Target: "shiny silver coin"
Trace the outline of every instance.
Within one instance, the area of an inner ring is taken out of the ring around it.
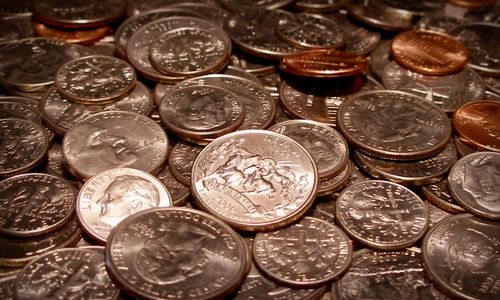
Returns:
[[[242,0],[219,0],[220,4],[225,8],[229,10],[234,12],[238,12],[245,11],[251,9],[264,9],[271,10],[276,9],[283,8],[295,1],[291,0],[270,0],[264,1]]]
[[[428,228],[430,229],[435,225],[445,218],[453,216],[453,214],[449,212],[444,210],[428,201],[424,201],[425,204],[429,212],[429,226]]]
[[[415,25],[415,29],[435,31],[445,33],[457,26],[466,23],[464,19],[448,15],[442,14],[432,14],[423,17],[418,20]]]
[[[378,44],[370,54],[369,59],[369,69],[371,74],[378,80],[382,82],[383,75],[385,67],[389,64],[391,60],[390,55],[390,48],[391,40],[382,40]]]
[[[183,3],[177,3],[170,6],[170,7],[175,8],[186,9],[186,10],[194,12],[199,15],[203,18],[212,22],[216,23],[219,27],[223,28],[226,21],[230,18],[231,14],[230,12],[220,6],[208,3],[194,2],[190,1]]]
[[[160,181],[167,189],[170,195],[172,202],[172,206],[182,206],[188,203],[188,199],[190,196],[190,187],[177,180],[170,170],[167,164],[162,171],[161,170],[156,176]]]
[[[179,0],[145,0],[138,2],[132,2],[128,3],[127,10],[127,16],[136,16],[145,14],[153,10],[168,7],[179,4]],[[198,3],[211,5],[215,6],[219,6],[218,0],[190,0],[189,3]]]
[[[391,9],[377,4],[377,2],[373,0],[369,0],[362,3],[348,6],[348,15],[361,22],[370,26],[384,30],[395,31],[399,31],[410,30],[413,26],[413,14],[407,11]]]
[[[422,186],[421,190],[421,194],[430,202],[436,206],[440,208],[453,214],[466,213],[462,206],[455,201],[449,190],[449,185],[447,179],[428,185]]]
[[[203,150],[203,147],[190,143],[184,142],[180,142],[175,144],[172,149],[168,159],[168,164],[171,171],[175,178],[187,186],[191,186],[191,173],[193,165],[200,152]]]

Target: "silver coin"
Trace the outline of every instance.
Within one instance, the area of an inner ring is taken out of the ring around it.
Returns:
[[[6,42],[8,41],[17,40],[25,38],[29,38],[34,36],[33,26],[31,17],[15,16],[5,17],[0,20],[0,43]]]
[[[435,31],[445,33],[455,27],[464,23],[465,23],[465,20],[460,18],[448,15],[442,14],[433,14],[424,16],[417,21],[415,25],[415,29]]]
[[[449,174],[448,180],[450,191],[454,199],[466,210],[474,214],[484,218],[496,220],[500,220],[500,153],[492,152],[478,152],[466,156],[462,158],[454,165]]]
[[[500,78],[496,77],[486,76],[482,76],[483,81],[487,88],[496,93],[500,93]]]
[[[32,9],[33,1],[31,0],[1,0],[0,3],[0,16],[31,16],[32,14]]]
[[[238,68],[244,69],[246,72],[260,76],[275,72],[277,69],[276,65],[271,61],[263,59],[250,55],[248,55],[237,49],[233,49],[233,52],[228,66],[234,66]]]
[[[181,206],[187,204],[188,200],[190,196],[190,187],[177,180],[170,170],[167,164],[164,169],[159,173],[156,176],[163,184],[167,189],[170,195],[172,202],[172,206]]]
[[[445,218],[453,216],[453,214],[438,207],[428,201],[424,201],[425,204],[429,212],[429,226],[428,228],[430,229],[435,225]]]
[[[15,275],[5,276],[0,278],[0,298],[2,299],[9,300],[14,299],[14,290],[15,282],[17,278],[17,274]]]
[[[33,122],[41,125],[41,119],[38,110],[34,110],[32,106],[21,101],[16,101],[12,99],[5,101],[0,96],[0,119],[21,119]]]
[[[335,11],[343,8],[351,2],[350,0],[296,0],[295,3],[295,7],[300,10],[315,12],[320,12]]]
[[[245,11],[251,9],[265,9],[270,10],[282,8],[294,2],[293,0],[268,0],[264,1],[242,0],[219,0],[220,4],[227,9],[231,11],[236,12]]]
[[[453,214],[464,213],[465,211],[455,200],[451,194],[449,190],[449,185],[447,179],[428,185],[422,186],[421,190],[421,194],[430,202],[442,209],[447,211]]]
[[[219,6],[214,5],[209,3],[194,2],[190,2],[192,1],[184,3],[177,3],[170,6],[170,7],[175,8],[179,8],[188,10],[196,13],[202,16],[202,18],[206,19],[217,24],[222,29],[226,21],[230,18],[231,14],[230,12],[226,10]]]
[[[424,235],[428,225],[428,212],[423,202],[415,193],[401,185],[387,181],[371,180],[351,185],[342,192],[336,202],[336,213],[335,217],[339,225],[356,241],[370,248],[378,250],[395,250],[405,248],[415,243]]]
[[[390,55],[390,50],[391,40],[384,40],[378,43],[378,44],[370,54],[369,59],[369,69],[371,73],[377,80],[382,81],[384,69],[388,65],[391,60]]]
[[[180,2],[177,0],[144,0],[139,2],[129,2],[127,8],[127,12],[128,16],[136,16],[145,14],[153,10],[162,8],[167,7],[178,4]],[[190,0],[189,3],[198,3],[211,5],[215,6],[219,6],[218,0]]]
[[[424,16],[432,14],[438,12],[444,8],[447,0],[440,0],[436,1],[428,0],[378,0],[377,2],[383,5],[385,5],[396,9],[401,10],[407,11],[415,15],[420,16]]]
[[[491,23],[500,24],[500,5],[496,4],[497,5],[485,5],[470,9],[466,11],[463,17],[471,22],[487,22]]]
[[[348,6],[348,12],[351,17],[361,22],[370,26],[385,30],[398,31],[410,30],[413,26],[412,17],[413,19],[413,14],[407,11],[390,9],[386,7],[377,4],[377,1],[369,0],[360,4],[356,4]]]
[[[191,173],[193,165],[200,152],[203,150],[203,147],[189,143],[185,142],[178,142],[173,148],[168,159],[168,164],[171,171],[175,178],[187,186],[191,186]]]
[[[350,178],[353,167],[351,162],[348,162],[340,172],[340,173],[330,178],[319,180],[317,194],[317,196],[326,196],[336,192],[345,186],[346,186]]]
[[[477,150],[471,147],[467,144],[463,142],[460,138],[460,137],[455,135],[453,138],[453,141],[458,153],[460,157],[463,157],[473,153],[477,152]]]

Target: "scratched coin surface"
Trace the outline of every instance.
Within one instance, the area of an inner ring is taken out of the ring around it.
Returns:
[[[388,90],[381,91],[365,92],[349,98],[339,108],[337,118],[338,128],[345,138],[359,150],[378,157],[395,160],[409,160],[429,157],[441,151],[447,144],[451,137],[451,125],[447,115],[438,107],[422,98],[404,92]]]
[[[171,171],[174,177],[184,184],[190,186],[191,184],[191,173],[193,165],[196,159],[200,153],[203,149],[203,147],[190,143],[182,141],[174,145],[168,158],[168,164]]]
[[[500,223],[486,220],[466,214],[460,214],[446,219],[435,225],[426,235],[422,243],[423,266],[435,284],[455,298],[468,299],[499,299],[500,291],[496,285],[500,280]]]
[[[126,62],[120,59],[108,56],[102,56],[96,55],[83,57],[69,62],[64,65],[57,71],[55,79],[55,86],[60,93],[70,100],[78,103],[87,104],[104,104],[112,102],[129,94],[135,86],[136,80],[136,75],[133,67]]]
[[[259,231],[277,228],[292,222],[304,214],[311,205],[316,193],[318,177],[316,166],[312,157],[301,145],[290,138],[277,133],[260,130],[245,130],[225,135],[217,139],[204,148],[194,163],[192,177],[192,193],[198,205],[204,210],[220,218],[225,222],[238,229],[250,231]]]
[[[90,178],[82,187],[78,195],[76,206],[76,214],[83,230],[92,238],[101,243],[105,243],[112,229],[120,222],[127,217],[137,212],[150,208],[172,206],[172,199],[167,189],[157,178],[150,174],[140,170],[129,168],[113,168],[99,173]]]
[[[251,260],[248,248],[241,237],[232,229],[218,219],[201,211],[185,208],[156,208],[137,213],[123,221],[112,231],[106,246],[106,252],[108,272],[116,285],[132,296],[144,299],[221,299],[236,290],[244,279],[250,268]]]
[[[336,203],[336,221],[350,236],[358,242],[370,248],[377,250],[395,250],[405,248],[413,244],[423,236],[428,226],[428,211],[422,200],[411,190],[401,185],[387,181],[375,180],[370,180],[348,186],[339,196]]]
[[[101,171],[117,167],[127,167],[139,169],[153,174],[157,173],[162,169],[167,157],[168,145],[168,139],[164,130],[153,120],[145,116],[130,112],[110,111],[95,114],[90,116],[73,126],[65,135],[63,141],[63,155],[72,173],[82,179],[86,180]]]
[[[284,285],[297,288],[305,288],[318,287],[332,281],[340,276],[349,266],[351,262],[352,248],[349,238],[341,229],[334,225],[322,220],[310,217],[306,217],[293,225],[270,232],[258,233],[255,237],[252,253],[256,266],[267,276]]]
[[[448,180],[450,191],[454,199],[466,210],[474,214],[487,219],[500,220],[500,153],[494,152],[477,152],[469,155],[462,158],[454,165],[449,174]]]
[[[76,199],[76,190],[66,180],[52,175],[39,173],[30,173],[11,177],[0,182],[0,233],[13,237],[31,237],[43,235],[52,232],[66,224],[73,216]]]
[[[104,259],[104,251],[95,249],[67,248],[53,251],[43,255],[32,261],[23,268],[19,274],[14,289],[16,299],[46,299],[50,298],[55,299],[115,299],[119,292],[107,274]]]

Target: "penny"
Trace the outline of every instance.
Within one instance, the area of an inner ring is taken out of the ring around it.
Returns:
[[[106,245],[107,270],[113,281],[129,295],[143,299],[222,299],[237,289],[250,269],[250,253],[242,238],[233,230],[218,219],[201,211],[185,208],[156,208],[134,214],[119,224],[112,232]]]
[[[0,41],[1,43],[9,41],[22,39],[27,38],[34,37],[33,26],[31,18],[32,17],[13,16],[9,17],[4,17],[0,19]]]
[[[330,178],[322,179],[319,180],[317,192],[317,196],[326,196],[331,194],[346,186],[348,182],[353,168],[352,163],[348,162],[340,172],[340,173]]]
[[[348,162],[349,155],[349,151],[347,143],[343,137],[334,129],[321,123],[305,120],[294,120],[279,123],[271,127],[269,130],[282,134],[291,138],[303,146],[312,156],[318,170],[318,175],[320,180],[330,178],[340,173],[345,167]]]
[[[160,181],[167,189],[170,195],[173,206],[181,206],[187,204],[188,200],[190,196],[190,190],[189,186],[184,184],[178,180],[175,177],[170,170],[167,164],[164,169],[159,173],[156,176]]]
[[[311,156],[301,145],[290,138],[277,133],[260,130],[246,130],[228,134],[213,141],[201,151],[194,164],[192,171],[192,193],[198,205],[204,210],[220,218],[229,225],[242,230],[251,231],[262,231],[281,227],[294,221],[304,214],[311,205],[316,193],[318,177],[316,166]]]
[[[158,37],[150,46],[149,58],[152,65],[162,73],[174,76],[186,76],[193,77],[219,71],[226,66],[229,61],[231,53],[231,42],[229,36],[221,29],[216,27],[212,28],[194,28],[185,27],[165,32]]]
[[[48,138],[40,125],[25,120],[17,119],[0,119],[0,135],[2,138],[0,141],[0,177],[6,177],[25,172],[33,168],[43,161],[48,149]]]
[[[365,249],[359,251],[354,254],[352,263],[344,276],[332,285],[332,296],[337,300],[357,299],[368,297],[372,299],[384,299],[388,300],[409,299],[439,299],[443,300],[450,299],[436,287],[423,270],[421,259],[422,255],[420,249],[414,247],[398,251],[386,252],[382,252]]]
[[[161,120],[168,130],[178,135],[180,138],[193,137],[206,141],[235,130],[242,124],[244,118],[245,110],[241,100],[237,96],[225,89],[216,86],[204,85],[202,86],[192,86],[178,87],[166,93],[159,108]]]
[[[75,205],[77,191],[66,180],[52,175],[39,173],[30,173],[11,177],[0,182],[0,202],[0,233],[6,235],[13,237],[31,237],[43,235],[52,232],[66,224],[73,216]]]
[[[477,152],[461,158],[453,167],[450,172],[448,177],[449,189],[454,199],[466,210],[483,218],[498,220],[500,219],[500,186],[498,185],[500,178],[500,153],[492,152]]]
[[[469,68],[463,70],[453,74],[437,76],[420,74],[407,69],[392,61],[384,68],[382,80],[387,89],[399,90],[410,93],[423,98],[433,103],[448,113],[452,113],[460,106],[469,101],[479,99],[483,99],[485,88],[482,79],[476,72]]]
[[[252,9],[262,9],[273,10],[283,8],[290,4],[292,4],[293,0],[270,0],[262,2],[256,2],[252,0],[219,0],[218,2],[224,7],[229,10],[235,12],[246,11]]]
[[[168,145],[168,139],[163,129],[151,119],[145,116],[130,112],[111,111],[94,114],[75,124],[65,135],[62,143],[64,158],[72,172],[84,181],[101,171],[117,167],[127,167],[139,169],[153,174],[157,173],[162,169],[167,157]]]
[[[187,186],[191,186],[191,173],[193,165],[196,159],[200,153],[204,148],[190,143],[184,142],[180,142],[175,144],[168,159],[168,166],[175,178]]]
[[[57,299],[115,299],[119,291],[108,276],[106,271],[104,251],[93,249],[72,248],[74,249],[59,249],[43,255],[35,259],[26,265],[19,274],[15,284],[14,290],[16,299],[52,298]]]
[[[411,1],[405,0],[380,0],[376,1],[383,5],[385,5],[395,9],[407,11],[415,15],[420,16],[424,16],[436,13],[443,9],[446,3],[446,0],[440,0],[436,1],[426,0],[423,1],[419,0],[409,0]]]
[[[344,136],[349,141],[359,150],[371,155],[391,160],[415,160],[429,157],[441,151],[448,143],[451,137],[451,125],[446,114],[435,105],[419,97],[403,92],[386,90],[382,91],[365,92],[349,98],[343,103],[338,111],[337,120],[339,130]]]
[[[83,185],[78,195],[76,206],[76,214],[83,229],[88,236],[100,243],[106,243],[108,237],[112,229],[116,227],[118,223],[134,213],[150,208],[172,206],[172,200],[168,191],[164,185],[156,178],[152,175],[140,170],[129,168],[113,168],[99,173],[93,176]]]
[[[0,249],[0,266],[9,267],[18,267],[26,265],[30,261],[43,254],[53,250],[72,246],[80,239],[81,231],[75,217],[64,226],[56,231],[43,236],[35,237],[27,239],[25,238],[11,238],[3,236],[0,236],[0,242],[2,246]]]
[[[448,179],[443,180],[429,185],[421,186],[421,193],[428,201],[432,203],[436,206],[453,214],[465,213],[465,211],[455,200],[451,194],[449,190]]]
[[[120,59],[107,56],[99,56],[88,56],[71,61],[65,64],[57,71],[55,79],[55,86],[60,93],[69,100],[77,103],[86,104],[105,104],[110,103],[129,94],[134,88],[136,81],[136,75],[133,67],[126,62]]]
[[[444,75],[456,73],[464,68],[469,58],[469,53],[464,45],[457,40],[446,34],[432,31],[420,30],[411,30],[399,34],[392,39],[390,50],[393,57],[397,62],[406,68],[418,73],[429,75]]]
[[[132,2],[128,3],[127,8],[127,15],[132,17],[144,14],[156,9],[161,9],[166,7],[170,7],[174,5],[179,4],[179,0],[146,0],[138,2]],[[211,5],[215,6],[219,6],[218,0],[189,0],[190,3],[198,3]]]
[[[390,161],[370,156],[359,151],[354,151],[353,156],[358,165],[367,173],[376,178],[387,180],[409,186],[420,186],[435,183],[445,178],[453,165],[457,160],[457,153],[453,143],[450,142],[441,152],[425,159],[410,161]]]
[[[336,202],[336,213],[335,217],[339,226],[345,230],[347,234],[361,244],[376,250],[394,250],[403,249],[410,246],[416,242],[424,235],[428,225],[428,212],[423,202],[414,192],[403,186],[392,182],[376,180],[362,182],[349,186],[341,193]]]
[[[429,229],[431,228],[442,220],[448,217],[453,216],[453,214],[440,208],[439,207],[432,204],[428,201],[424,201],[425,204],[429,212]]]
[[[14,290],[15,282],[17,278],[17,274],[15,275],[6,276],[1,278],[0,279],[0,298],[8,300],[9,299],[14,299]]]
[[[468,214],[460,214],[443,220],[432,228],[425,237],[422,244],[423,267],[439,288],[456,298],[469,299],[497,299],[500,295],[500,291],[491,283],[499,281],[498,265],[500,244],[500,226],[498,222],[494,222],[475,217]]]
[[[136,82],[134,88],[130,94],[109,104],[99,105],[78,104],[69,100],[59,93],[55,87],[51,87],[43,98],[40,103],[40,111],[43,118],[47,125],[58,134],[63,135],[73,126],[80,121],[91,115],[105,111],[129,111],[145,115],[149,115],[153,109],[153,103],[150,90],[145,85],[140,82]]]
[[[493,5],[497,3],[497,1],[495,0],[448,0],[451,4],[463,7],[468,8],[480,7],[488,5]]]
[[[338,49],[345,45],[345,35],[342,29],[338,28],[336,23],[325,17],[319,15],[304,13],[297,14],[285,15],[275,24],[275,31],[278,37],[282,39],[286,42],[301,48],[333,48]]]
[[[26,92],[35,91],[46,87],[54,82],[54,77],[60,66],[73,59],[80,57],[80,53],[76,47],[58,40],[43,38],[30,38],[8,42],[0,45],[0,54],[2,58],[0,65],[0,84],[8,89],[10,88]]]
[[[35,0],[33,3],[33,11],[34,17],[38,19],[43,23],[57,27],[74,28],[89,28],[101,26],[116,20],[123,14],[125,7],[125,2],[118,0],[78,0],[69,2],[64,0]]]
[[[106,35],[110,29],[109,25],[97,28],[87,29],[74,30],[66,29],[66,30],[58,28],[51,27],[39,22],[34,21],[33,24],[34,31],[37,36],[62,40],[68,43],[76,43],[85,45],[89,45],[93,44],[98,41]]]
[[[368,64],[366,58],[345,52],[334,50],[327,49],[323,50],[313,50],[305,51],[295,54],[290,55],[282,59],[280,65],[280,69],[285,72],[300,76],[317,77],[328,77],[326,78],[348,76],[358,74],[364,71]]]
[[[399,31],[410,30],[413,26],[413,22],[412,20],[413,16],[411,13],[399,10],[391,10],[379,5],[378,6],[376,1],[364,1],[363,3],[350,5],[347,8],[349,16],[369,26],[384,30],[393,31]]]
[[[488,101],[477,101],[469,102],[459,107],[453,116],[452,123],[454,128],[461,138],[461,141],[478,150],[500,152],[500,102],[496,101]]]
[[[346,234],[338,227],[325,221],[310,217],[306,217],[293,225],[274,231],[256,234],[252,252],[254,261],[259,270],[273,280],[286,286],[298,288],[309,288],[322,286],[340,277],[351,264],[352,246]]]

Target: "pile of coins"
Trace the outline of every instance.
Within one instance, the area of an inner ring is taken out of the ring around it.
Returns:
[[[2,299],[363,299],[495,299],[500,297],[500,71],[499,58],[500,7],[496,1],[298,0],[205,0],[185,2],[168,0],[120,1],[0,0],[0,233],[0,294]]]

